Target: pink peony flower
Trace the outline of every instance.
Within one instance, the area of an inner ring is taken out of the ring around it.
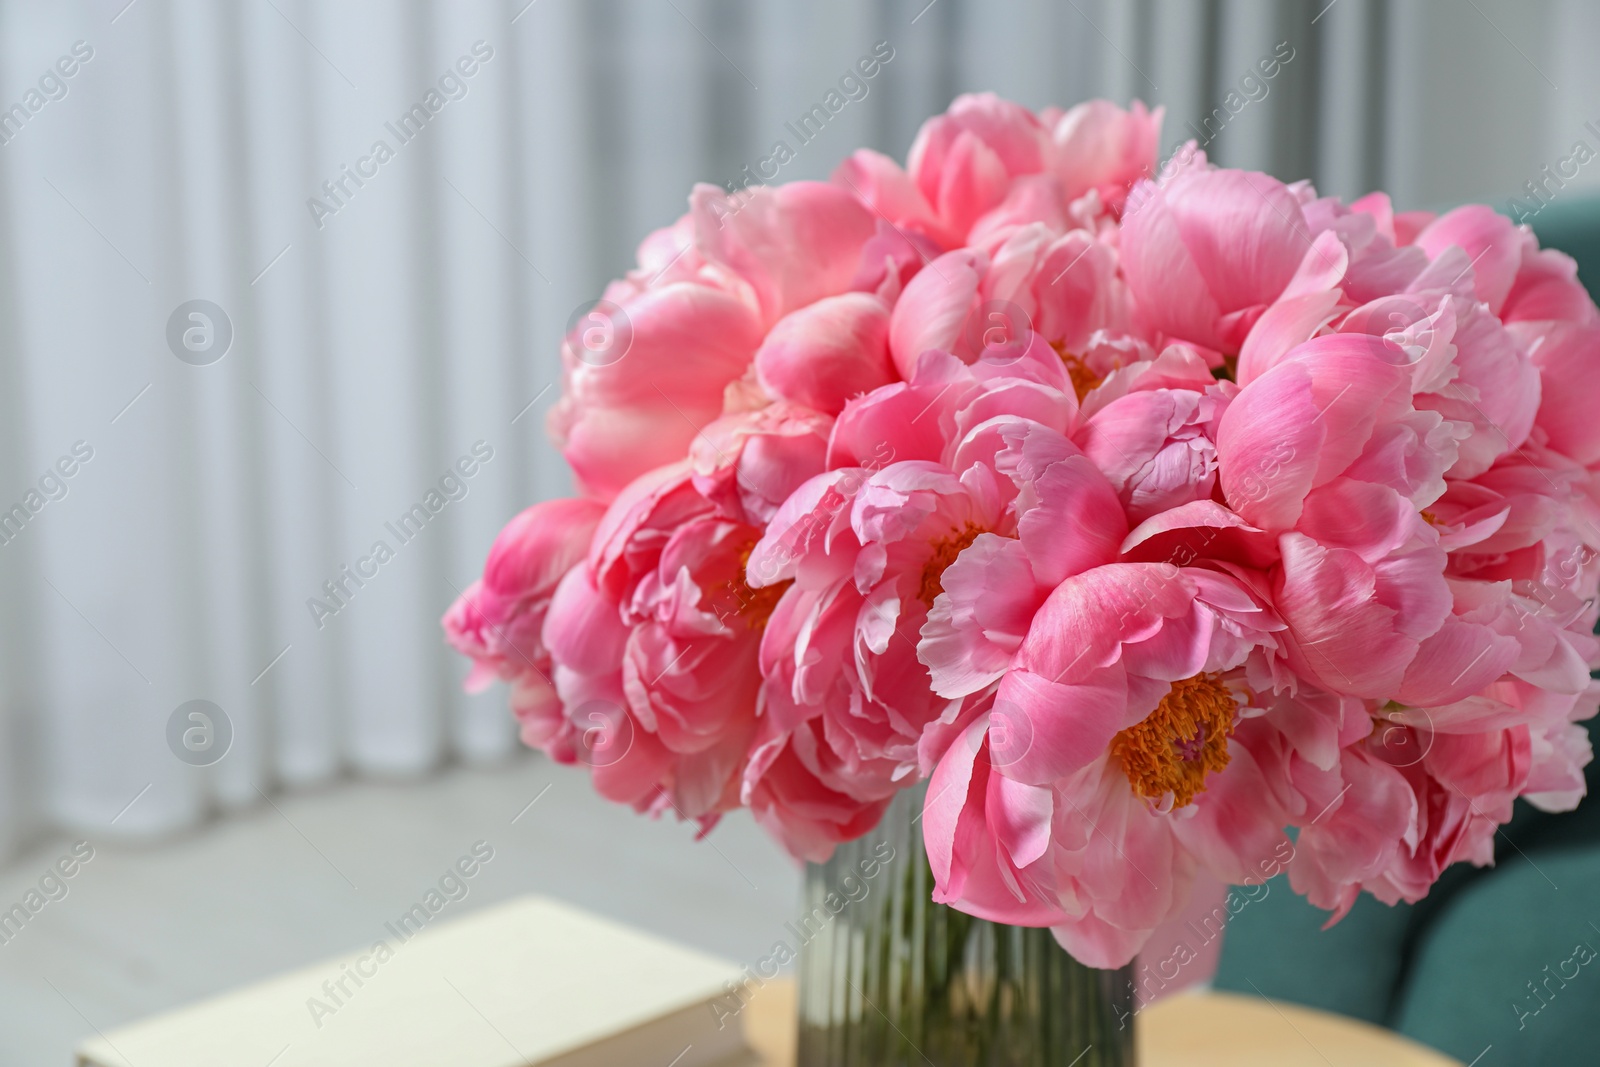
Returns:
[[[1412,409],[1406,371],[1375,354],[1364,338],[1338,335],[1311,341],[1241,390],[1221,419],[1217,440],[1221,487],[1233,510],[1254,527],[1279,535],[1280,565],[1274,569],[1275,601],[1290,629],[1289,656],[1297,672],[1332,691],[1374,697],[1393,693],[1424,640],[1438,631],[1450,609],[1444,575],[1446,553],[1419,509],[1432,503],[1441,488],[1449,451],[1415,447],[1440,423],[1439,415]],[[1410,462],[1397,462],[1393,454],[1397,438]]]
[[[1095,375],[1086,372],[1082,355],[1098,331],[1126,328],[1132,313],[1126,288],[1116,274],[1117,258],[1113,248],[1090,232],[1078,228],[1059,235],[1038,224],[1013,230],[990,254],[975,249],[956,250],[938,258],[909,283],[891,318],[889,340],[895,366],[903,377],[910,378],[923,354],[930,350],[953,353],[969,363],[987,348],[1023,345],[1031,333],[1038,336],[1060,354],[1085,390]]]
[[[1017,485],[1006,521],[999,529],[981,532],[944,568],[918,644],[918,656],[929,669],[934,691],[949,698],[983,693],[1003,676],[1021,645],[1034,616],[1052,590],[1068,577],[1115,560],[1127,524],[1111,485],[1087,457],[1063,437],[1047,427],[1019,419],[996,419],[982,425],[969,441],[968,456],[984,456],[987,464]]]
[[[1582,799],[1600,661],[1600,316],[1569,260],[1486,208],[1400,213],[1382,192],[1348,203],[1261,174],[1213,167],[1191,143],[1155,174],[1160,114],[1098,101],[1039,113],[978,93],[924,124],[905,164],[857,151],[831,178],[729,195],[697,186],[686,215],[641,243],[637,265],[563,344],[564,390],[549,420],[584,495],[529,508],[500,534],[483,575],[445,615],[446,639],[474,660],[470,686],[507,679],[527,743],[588,769],[605,797],[710,826],[742,805],[795,856],[817,861],[874,826],[897,791],[929,778],[923,830],[939,901],[998,922],[1048,926],[1080,961],[1119,967],[1198,898],[1288,868],[1294,888],[1340,919],[1362,891],[1389,902],[1418,900],[1451,863],[1487,864],[1515,799],[1562,811]]]
[[[1150,112],[1138,101],[1127,111],[1105,101],[1094,101],[1063,112],[1050,108],[1038,116],[990,94],[969,94],[956,98],[947,114],[929,120],[918,133],[905,170],[880,153],[860,149],[836,170],[833,180],[854,192],[895,227],[927,239],[940,251],[978,242],[972,236],[1030,222],[1048,222],[1054,230],[1067,229],[1061,222],[1091,192],[1097,201],[1083,210],[1092,215],[1103,208],[1119,213],[1136,181],[1154,175],[1162,111]]]
[[[917,636],[939,591],[943,570],[979,532],[1003,525],[1003,501],[991,477],[976,477],[968,484],[948,470],[928,461],[893,461],[878,472],[854,467],[831,471],[803,485],[780,510],[749,557],[748,575],[758,588],[776,589],[793,582],[779,603],[762,645],[763,707],[775,752],[801,732],[803,742],[828,751],[833,789],[863,805],[884,803],[920,767],[919,742],[927,724],[956,715],[960,702],[936,695],[917,653]],[[753,795],[766,768],[755,761],[743,789]],[[769,816],[781,823],[787,812],[778,808]],[[809,722],[819,717],[822,729],[814,731]]]
[[[783,317],[824,298],[844,294],[860,268],[863,249],[877,230],[868,209],[842,188],[820,183],[798,183],[775,190],[759,189],[732,200],[710,186],[696,187],[690,214],[642,245],[639,270],[608,288],[605,299],[616,311],[601,308],[595,321],[586,320],[563,345],[564,390],[550,415],[550,430],[586,491],[608,500],[640,474],[682,458],[698,431],[723,413],[726,388],[745,374],[765,334]],[[591,344],[586,330],[600,334]]]
[[[1588,467],[1600,462],[1600,421],[1592,417],[1600,398],[1600,382],[1593,373],[1600,364],[1600,324],[1557,321],[1542,324],[1514,323],[1507,329],[1513,338],[1526,344],[1542,386],[1535,420],[1550,447]]]
[[[753,590],[745,582],[744,564],[760,530],[724,515],[695,488],[695,476],[681,465],[662,469],[630,485],[606,511],[585,564],[567,575],[545,621],[544,636],[555,666],[554,682],[568,711],[586,709],[599,717],[598,732],[566,737],[555,758],[590,763],[602,792],[640,807],[675,810],[680,817],[708,820],[735,804],[746,751],[755,732],[756,699],[760,684],[757,654],[762,629],[777,600],[774,590]]]
[[[1164,185],[1142,184],[1132,193],[1120,241],[1124,271],[1144,329],[1161,336],[1186,340],[1222,352],[1237,353],[1243,340],[1262,312],[1280,296],[1308,254],[1314,255],[1300,203],[1286,185],[1255,172],[1189,168]]]
[[[771,396],[836,415],[851,398],[895,381],[896,375],[889,356],[889,310],[881,299],[868,293],[847,293],[825,298],[784,318],[774,327],[754,357],[759,384]]]
[[[1164,388],[1131,392],[1104,406],[1086,421],[1075,437],[1088,459],[1106,475],[1125,507],[1129,521],[1135,523],[1190,502],[1210,498],[1216,486],[1218,464],[1216,442],[1217,428],[1232,392],[1218,385],[1201,390]]]
[[[1261,656],[1273,654],[1282,624],[1247,590],[1218,573],[1155,564],[1114,564],[1083,572],[1059,585],[1041,608],[997,694],[993,711],[947,751],[930,781],[925,833],[937,883],[935,898],[996,921],[1050,926],[1074,956],[1095,966],[1119,966],[1131,959],[1152,931],[1182,906],[1188,885],[1202,866],[1226,881],[1243,881],[1283,842],[1286,818],[1247,751],[1229,741],[1245,711],[1258,704]]]
[[[603,508],[592,501],[558,499],[532,506],[513,519],[495,538],[482,577],[459,597],[441,620],[447,639],[455,649],[474,661],[464,685],[469,692],[481,691],[497,678],[513,683],[513,707],[523,724],[523,740],[536,747],[546,744],[560,718],[560,707],[550,677],[553,663],[540,635],[556,588],[563,576],[583,559]]]
[[[751,411],[726,416],[709,425],[693,442],[690,456],[696,491],[717,507],[722,515],[758,527],[764,526],[792,493],[824,467],[827,443],[833,420],[818,412],[779,401]]]
[[[725,387],[743,374],[762,336],[758,311],[724,288],[684,280],[641,290],[621,305],[624,317],[603,313],[612,337],[595,350],[572,337],[563,345],[564,389],[549,417],[549,426],[582,488],[607,501],[638,475],[681,458],[698,429],[721,414]]]
[[[1084,102],[1062,113],[1049,109],[1042,115],[1051,132],[1047,168],[1060,183],[1062,196],[1069,202],[1092,190],[1113,210],[1120,211],[1130,191],[1140,179],[1154,178],[1163,108],[1151,112],[1136,100],[1127,112],[1104,100]]]
[[[963,238],[979,218],[1004,200],[1014,178],[1036,174],[1044,169],[1049,137],[1036,115],[1020,106],[987,93],[962,95],[955,100],[946,114],[927,121],[919,131],[908,156],[907,169],[916,187],[941,223],[952,233]]]
[[[1018,343],[987,348],[969,364],[936,349],[924,353],[909,379],[873,391],[849,402],[834,425],[829,446],[830,466],[881,466],[888,458],[929,460],[949,465],[955,461],[955,450],[970,430],[993,416],[1008,415],[1030,419],[1066,435],[1077,422],[1078,402],[1065,364],[1037,335],[1029,333]]]

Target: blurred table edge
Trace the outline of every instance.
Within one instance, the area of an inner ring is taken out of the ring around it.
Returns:
[[[1462,1067],[1459,1061],[1377,1026],[1287,1002],[1223,992],[1178,993],[1137,1014],[1139,1067],[1328,1067]],[[790,977],[772,980],[753,994],[744,1011],[747,1039],[764,1067],[793,1067],[795,1062],[796,986]]]

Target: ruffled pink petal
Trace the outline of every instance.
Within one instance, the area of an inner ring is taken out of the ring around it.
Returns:
[[[691,197],[691,210],[698,222],[699,246],[706,259],[724,265],[749,287],[764,324],[769,327],[787,314],[827,296],[845,291],[858,269],[863,245],[876,234],[876,217],[858,197],[846,189],[826,183],[801,181],[775,187],[756,187],[740,195],[745,199],[730,206],[725,192],[710,185],[697,185]]]
[[[757,379],[768,393],[828,414],[837,414],[849,399],[897,380],[888,349],[889,312],[880,299],[865,293],[848,293],[823,299],[778,321],[754,357]]]
[[[1079,682],[1060,682],[1050,675],[1016,667],[1005,675],[996,697],[996,712],[1005,716],[1015,734],[996,758],[1004,765],[1007,775],[1023,782],[1045,784],[1102,760],[1114,735],[1142,720],[1155,707],[1130,705],[1128,679],[1119,665],[1100,669]]]
[[[892,159],[870,149],[857,149],[833,173],[831,180],[848,189],[895,226],[907,228],[934,238],[947,248],[960,243],[959,237],[948,232],[938,220],[932,207],[909,175]]]
[[[895,307],[890,324],[889,343],[895,366],[904,378],[911,378],[921,355],[931,349],[950,352],[958,347],[976,299],[979,283],[987,267],[986,256],[969,250],[958,250],[943,255],[926,266],[908,285]]]
[[[916,159],[914,146],[911,168],[923,193],[935,206],[938,216],[953,233],[965,235],[977,220],[1003,200],[1009,185],[1009,174],[1001,157],[978,136],[968,131],[945,127],[934,141],[942,152],[942,158],[937,167]]]
[[[1127,929],[1108,923],[1097,914],[1092,912],[1081,917],[1050,927],[1055,939],[1074,959],[1088,966],[1104,969],[1117,969],[1130,963],[1150,939],[1159,924],[1148,929]]]
[[[1276,561],[1278,554],[1276,537],[1247,523],[1234,512],[1210,499],[1185,504],[1153,516],[1138,525],[1122,542],[1121,552],[1125,562],[1151,562],[1187,566],[1202,558],[1235,562],[1252,569],[1265,571]]]
[[[1151,329],[1219,349],[1236,351],[1259,312],[1278,298],[1295,274],[1310,242],[1298,201],[1282,183],[1265,175],[1246,171],[1189,169],[1163,187],[1135,197],[1124,224],[1121,242],[1124,269],[1142,316]]]
[[[1453,245],[1465,252],[1471,264],[1470,270],[1477,298],[1488,304],[1491,313],[1498,314],[1514,281],[1522,259],[1524,243],[1532,239],[1517,229],[1511,220],[1485,205],[1473,205],[1460,207],[1434,219],[1417,235],[1414,243],[1435,258]]]
[[[1490,626],[1466,622],[1451,616],[1437,632],[1422,641],[1416,657],[1408,667],[1394,699],[1409,705],[1427,707],[1453,703],[1481,690],[1507,671],[1518,657],[1521,648],[1514,638],[1496,633]]]
[[[1208,778],[1205,790],[1195,799],[1193,816],[1173,822],[1173,833],[1212,875],[1233,884],[1246,884],[1260,880],[1262,872],[1276,855],[1292,855],[1291,843],[1282,828],[1288,820],[1288,813],[1276,802],[1251,751],[1234,741],[1229,747],[1230,760],[1225,772]]]
[[[1125,506],[1129,520],[1136,523],[1161,512],[1211,496],[1217,477],[1216,427],[1225,405],[1219,396],[1187,390],[1154,390],[1129,393],[1098,411],[1075,436],[1086,456],[1103,472]]]
[[[934,902],[956,904],[971,915],[1015,925],[1047,925],[1065,918],[1061,908],[1032,877],[1022,876],[990,828],[989,805],[995,778],[987,753],[986,722],[981,719],[972,724],[962,738],[951,744],[930,778],[923,816],[924,841],[935,881]]]
[[[1096,100],[1074,106],[1059,117],[1051,130],[1050,168],[1061,184],[1061,194],[1068,202],[1094,189],[1113,210],[1119,210],[1134,184],[1140,179],[1154,177],[1163,109],[1148,112],[1142,102],[1135,101],[1126,112],[1108,101]]]
[[[1238,393],[1219,422],[1217,437],[1220,483],[1230,506],[1253,525],[1270,531],[1295,525],[1308,491],[1337,477],[1359,458],[1378,427],[1406,415],[1411,391],[1404,370],[1375,356],[1366,338],[1332,334],[1309,341]]]
[[[983,689],[1000,678],[1011,661],[1047,591],[1038,586],[1024,546],[1014,539],[983,533],[945,570],[941,578],[943,590],[930,609],[918,646],[919,657],[929,669],[935,692],[947,697],[965,696]]]
[[[1500,311],[1500,317],[1508,324],[1527,321],[1568,322],[1580,325],[1592,324],[1598,315],[1594,302],[1576,276],[1577,264],[1571,257],[1555,249],[1538,249],[1531,244],[1524,245],[1522,261],[1515,280]]]
[[[1275,600],[1294,637],[1296,668],[1333,692],[1384,699],[1396,691],[1430,624],[1436,629],[1449,609],[1449,595],[1442,578],[1443,553],[1427,554],[1415,573],[1382,571],[1348,548],[1328,548],[1300,533],[1288,533],[1279,538],[1284,570],[1278,580]]]
[[[1313,814],[1296,839],[1295,853],[1289,868],[1291,886],[1316,906],[1334,912],[1328,924],[1341,920],[1354,903],[1360,883],[1376,876],[1390,864],[1419,811],[1416,796],[1400,772],[1371,758],[1359,749],[1346,750],[1341,766],[1344,785],[1327,805]]]
[[[1595,417],[1600,408],[1600,326],[1559,323],[1548,326],[1530,345],[1532,363],[1537,369],[1542,385],[1536,419],[1551,447],[1585,465],[1600,462],[1600,418]],[[1527,332],[1523,327],[1512,326],[1512,336],[1525,336]]]
[[[761,338],[761,324],[749,306],[724,291],[700,284],[678,283],[644,291],[624,308],[632,341],[585,363],[570,338],[562,349],[566,376],[564,394],[550,414],[550,429],[586,490],[602,499],[609,499],[640,474],[683,457],[697,430],[721,414],[726,386],[744,374]]]

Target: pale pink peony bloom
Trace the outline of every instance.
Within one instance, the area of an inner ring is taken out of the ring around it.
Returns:
[[[990,250],[964,249],[941,255],[909,282],[891,317],[889,341],[894,363],[902,377],[910,378],[923,354],[931,349],[951,353],[969,362],[987,348],[1020,344],[1031,331],[1052,346],[1085,381],[1082,354],[1098,331],[1126,329],[1133,315],[1128,293],[1117,273],[1117,254],[1110,244],[1082,228],[1056,235],[1041,224],[1014,228]]]
[[[889,309],[879,297],[866,293],[848,293],[823,299],[780,320],[755,355],[756,378],[767,394],[832,415],[837,415],[849,399],[894,381],[897,377],[889,352]]]
[[[1150,334],[1189,341],[1224,353],[1235,353],[1263,311],[1281,295],[1307,255],[1318,254],[1308,245],[1307,228],[1299,201],[1286,185],[1256,172],[1190,168],[1163,184],[1144,183],[1134,188],[1120,235],[1121,264],[1143,327]]]
[[[1036,115],[1021,106],[988,93],[957,96],[947,112],[924,123],[911,147],[906,169],[923,198],[950,233],[964,238],[977,220],[1004,200],[1014,178],[1040,173],[1045,165],[1049,137]]]
[[[723,514],[696,489],[694,474],[683,465],[654,472],[628,487],[611,506],[599,526],[586,564],[567,577],[545,621],[544,638],[555,662],[555,683],[569,712],[590,708],[609,721],[598,736],[584,735],[558,755],[594,766],[597,786],[618,785],[616,798],[655,810],[673,809],[682,818],[710,819],[738,802],[738,783],[755,729],[756,699],[760,684],[757,654],[761,631],[777,599],[773,591],[755,591],[746,584],[744,564],[760,530]],[[651,771],[622,777],[619,765],[630,760]]]
[[[690,453],[696,491],[717,507],[723,516],[761,528],[770,520],[782,503],[803,483],[824,469],[827,442],[834,420],[819,412],[780,401],[754,410],[728,415],[710,424],[693,442]]]
[[[471,658],[473,666],[463,685],[470,692],[482,691],[496,678],[512,683],[512,705],[522,723],[525,742],[542,747],[559,727],[560,710],[551,678],[552,662],[540,634],[558,583],[587,553],[589,542],[603,511],[602,505],[586,499],[557,499],[529,507],[512,520],[497,536],[485,564],[483,577],[467,589],[441,619],[446,638],[456,650]]]
[[[1129,523],[1137,524],[1152,516],[1193,501],[1209,499],[1215,489],[1217,474],[1216,430],[1234,390],[1230,382],[1200,390],[1165,388],[1133,391],[1101,408],[1086,421],[1074,437],[1088,459],[1104,473],[1125,507]]]
[[[1064,112],[1051,108],[1037,116],[990,93],[958,96],[947,113],[930,120],[920,129],[905,169],[879,153],[860,149],[835,171],[833,180],[854,192],[896,227],[929,240],[941,251],[978,243],[977,236],[1039,221],[1056,231],[1068,229],[1067,215],[1091,193],[1095,204],[1084,209],[1090,216],[1105,209],[1118,214],[1137,180],[1154,175],[1162,114],[1136,102],[1126,111],[1106,101],[1092,101]]]
[[[608,500],[640,474],[682,458],[697,432],[724,412],[725,391],[745,374],[766,333],[784,317],[819,300],[847,292],[861,270],[863,251],[878,230],[869,209],[843,188],[823,183],[801,182],[774,189],[757,188],[731,198],[711,186],[696,187],[688,216],[641,246],[640,268],[607,289],[605,298],[622,312],[601,311],[602,323],[583,322],[563,346],[564,389],[550,415],[549,428],[586,492]]]
[[[927,724],[957,715],[960,701],[937,696],[917,655],[917,639],[950,561],[982,531],[1004,527],[1004,501],[991,471],[964,480],[934,462],[896,461],[875,472],[856,467],[830,471],[801,487],[781,508],[750,555],[747,573],[757,588],[780,589],[792,582],[774,613],[762,646],[763,708],[774,749],[792,742],[792,735],[819,717],[821,729],[806,736],[829,751],[834,789],[864,804],[883,802],[920,771],[919,741]],[[763,767],[754,762],[743,788],[748,796],[757,791]]]
[[[1294,887],[1339,919],[1363,890],[1389,902],[1418,899],[1452,862],[1487,863],[1515,798],[1560,811],[1581,799],[1598,686],[1600,590],[1600,315],[1565,258],[1485,208],[1401,213],[1379,192],[1349,204],[1259,174],[1214,168],[1190,145],[1155,175],[1160,114],[1098,102],[1037,114],[988,94],[962,96],[920,131],[906,166],[862,150],[832,180],[736,194],[697,186],[687,215],[642,242],[637,264],[563,345],[564,391],[549,420],[587,498],[530,508],[500,535],[484,575],[445,616],[447,638],[475,661],[470,683],[508,678],[525,740],[589,771],[603,796],[710,825],[741,804],[794,855],[817,861],[874,826],[895,792],[931,774],[923,828],[940,901],[997,921],[1049,926],[1077,958],[1101,967],[1124,964],[1203,887],[1265,879],[1287,864]]]
[[[1133,186],[1141,179],[1154,178],[1164,108],[1149,111],[1137,100],[1126,111],[1107,101],[1097,100],[1080,104],[1062,113],[1050,108],[1041,115],[1050,130],[1047,169],[1060,183],[1062,196],[1069,202],[1092,190],[1112,209],[1119,212]]]
[[[1245,881],[1286,841],[1281,828],[1288,819],[1249,752],[1229,739],[1244,716],[1259,713],[1260,658],[1273,652],[1282,623],[1246,589],[1220,573],[1155,564],[1112,564],[1081,573],[1059,585],[1042,607],[995,698],[994,710],[950,747],[931,778],[924,830],[937,884],[935,898],[996,921],[1049,926],[1074,956],[1097,967],[1127,963],[1153,930],[1182,908],[1195,872],[1203,867],[1225,881]]]

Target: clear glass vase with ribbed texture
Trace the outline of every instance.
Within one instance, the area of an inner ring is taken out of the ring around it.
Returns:
[[[1111,971],[1088,968],[1068,956],[1047,929],[1016,927],[978,919],[931,901],[933,883],[919,826],[926,783],[900,793],[874,832],[839,847],[828,863],[807,865],[800,923],[798,1067],[1043,1067],[1133,1067],[1132,968]]]

